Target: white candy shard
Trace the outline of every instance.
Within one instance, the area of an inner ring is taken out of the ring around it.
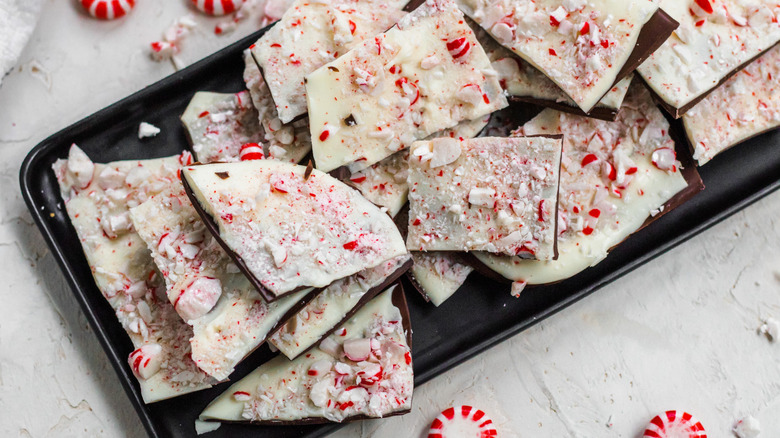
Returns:
[[[138,130],[138,138],[140,139],[158,136],[157,135],[161,132],[160,128],[146,122],[140,122]]]
[[[738,438],[756,438],[760,435],[761,431],[760,423],[756,418],[751,415],[744,418],[739,420],[733,427],[732,431],[736,434]]]
[[[163,360],[162,348],[159,344],[151,343],[142,346],[131,353],[128,358],[128,362],[133,372],[138,378],[146,380],[153,376],[160,370]]]
[[[343,347],[345,355],[351,360],[357,362],[364,361],[369,357],[371,350],[370,339],[352,339],[344,342]]]

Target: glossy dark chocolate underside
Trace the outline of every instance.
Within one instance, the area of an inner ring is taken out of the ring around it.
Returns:
[[[181,180],[187,195],[196,211],[203,221],[206,227],[220,245],[231,258],[242,272],[265,300],[270,303],[290,294],[306,289],[309,286],[302,286],[278,295],[266,288],[247,266],[240,255],[236,254],[225,241],[221,237],[219,228],[211,215],[206,212],[193,192],[186,177],[182,173]],[[195,164],[186,167],[198,166],[203,164]]]
[[[399,309],[401,316],[401,321],[407,344],[412,351],[412,332],[410,316],[403,286],[401,282],[396,280],[395,284],[396,286],[392,293],[391,301],[394,306]],[[214,422],[240,424],[246,424],[272,426],[288,426],[303,425],[326,424],[334,422],[322,417],[309,417],[296,420],[287,421],[283,420],[242,421],[233,421],[205,420],[208,422]],[[412,411],[408,409],[385,414],[383,417],[372,417],[365,415],[357,415],[346,418],[340,423],[347,423],[356,421],[376,419],[404,415]],[[409,365],[413,366],[413,362]],[[411,266],[410,263],[407,268]]]
[[[397,280],[412,267],[412,260],[410,259],[403,264],[382,281],[382,283],[372,288],[365,292],[356,305],[345,314],[342,319],[335,324],[314,343],[308,348],[292,358],[289,358],[292,360],[319,345],[323,340],[329,336],[350,319],[364,306],[381,292],[385,290]],[[275,331],[282,328],[280,327],[273,331]],[[359,275],[359,273],[353,275]]]
[[[673,117],[677,119],[681,118],[684,114],[694,107],[727,81],[732,77],[744,69],[753,62],[774,48],[775,46],[780,45],[780,41],[774,44],[754,57],[731,71],[714,86],[703,93],[688,103],[680,107],[676,107],[665,101],[645,80],[643,76],[642,79],[656,102],[660,106]]]
[[[593,118],[606,121],[616,121],[619,110],[604,106],[595,106],[589,113],[585,113],[580,107],[570,105],[564,102],[560,102],[552,100],[534,98],[529,96],[509,95],[510,101],[526,103],[546,108],[549,108],[568,113],[581,116]]]

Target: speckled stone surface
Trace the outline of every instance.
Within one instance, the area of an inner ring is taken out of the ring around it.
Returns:
[[[439,411],[451,405],[470,404],[484,409],[498,425],[499,436],[637,437],[654,414],[670,409],[686,410],[700,419],[711,436],[728,437],[733,422],[750,413],[760,421],[764,436],[775,436],[780,430],[780,347],[756,331],[766,317],[780,318],[780,194],[774,194],[573,306],[417,389],[411,415],[350,425],[339,431],[338,436],[396,437],[401,429],[410,437],[422,436]],[[0,437],[144,436],[144,431],[119,382],[24,205],[18,187],[18,168],[29,150],[48,135],[175,71],[171,63],[151,62],[147,48],[173,20],[191,11],[186,1],[140,2],[124,21],[103,22],[87,19],[76,2],[47,1],[41,22],[21,60],[0,89],[0,185],[0,275],[2,279],[0,315]],[[216,37],[212,27],[221,20],[197,16],[200,26],[184,43],[181,62],[190,63],[255,30],[258,20],[247,20],[232,34]]]

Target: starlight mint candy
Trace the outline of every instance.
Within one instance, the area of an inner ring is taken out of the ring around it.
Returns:
[[[464,405],[463,406],[451,407],[441,412],[431,424],[427,438],[489,438],[498,436],[497,431],[491,419],[482,410],[473,408],[472,406]]]
[[[191,0],[198,10],[206,14],[214,16],[220,16],[232,13],[238,9],[246,0]]]
[[[653,418],[643,434],[643,438],[707,438],[707,435],[702,424],[687,412],[670,410]]]
[[[132,10],[135,4],[135,0],[81,0],[81,4],[84,8],[92,17],[106,20],[110,20],[122,17]]]

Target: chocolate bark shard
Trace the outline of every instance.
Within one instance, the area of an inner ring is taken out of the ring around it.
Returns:
[[[405,14],[402,10],[408,0],[335,0],[324,2],[313,2],[306,0],[298,0],[290,6],[279,21],[251,47],[252,55],[262,71],[282,123],[289,123],[307,112],[305,78],[310,73],[352,49],[363,41],[393,26]]]
[[[406,253],[402,238],[389,217],[379,209],[343,183],[315,169],[308,179],[304,179],[305,167],[273,160],[255,160],[246,162],[189,166],[182,169],[182,178],[188,194],[209,229],[268,302],[305,287],[324,287],[339,279],[373,267],[386,260]],[[214,175],[221,171],[229,171],[230,179],[222,180]]]
[[[469,23],[486,52],[498,76],[501,86],[510,95],[510,100],[529,103],[566,112],[610,121],[614,121],[621,106],[633,77],[631,73],[615,85],[599,102],[589,113],[585,113],[558,85],[529,63],[502,46],[494,40],[492,36],[474,22],[468,18]]]
[[[680,23],[680,28],[637,70],[658,97],[663,107],[676,118],[680,117],[734,74],[780,41],[780,10],[773,1],[745,2],[734,0],[724,0],[712,3],[708,12],[694,1],[662,0],[661,7]]]
[[[269,342],[288,358],[293,359],[319,343],[323,339],[327,337],[348,320],[368,302],[392,284],[412,266],[410,255],[404,255],[389,260],[376,267],[365,270],[344,279],[338,280],[326,288],[269,338]]]
[[[191,358],[188,340],[192,337],[192,329],[181,319],[165,296],[165,286],[143,241],[133,229],[128,210],[132,206],[164,190],[175,180],[178,166],[191,163],[191,154],[151,160],[114,162],[106,164],[94,164],[76,145],[71,147],[68,159],[59,159],[53,167],[69,217],[78,235],[98,288],[116,313],[118,319],[136,349],[131,355],[131,368],[138,380],[141,394],[146,404],[209,388],[215,381],[199,369]]]
[[[244,91],[238,93],[230,94],[207,92],[196,92],[181,118],[196,158],[201,162],[210,162],[219,161],[228,162],[239,161],[239,154],[242,145],[249,143],[259,143],[262,139],[262,131],[258,121],[258,114],[252,103],[249,92]]]
[[[409,314],[400,284],[380,294],[368,303],[322,345],[290,362],[281,355],[262,365],[209,404],[200,416],[200,420],[285,425],[349,421],[405,414],[411,407],[413,379]],[[346,357],[345,350],[353,357]],[[362,350],[368,345],[368,353]]]
[[[704,165],[721,152],[750,138],[780,126],[780,45],[768,51],[705,98],[683,116],[683,120],[687,136],[699,165]]]
[[[452,296],[464,284],[469,274],[475,269],[463,261],[463,254],[451,252],[412,252],[414,264],[408,274],[411,283],[423,296],[426,300],[431,302],[437,307]]]
[[[307,117],[285,124],[281,122],[269,90],[259,68],[251,55],[251,51],[247,49],[244,53],[245,68],[243,78],[257,112],[260,125],[263,129],[265,142],[264,147],[265,157],[295,163],[301,162],[311,151],[311,141]]]
[[[539,69],[569,95],[584,112],[589,112],[620,80],[624,78],[669,36],[677,24],[659,11],[657,3],[638,0],[619,2],[604,0],[591,1],[529,0],[459,0],[459,4],[466,14],[476,21],[499,42]]]
[[[328,171],[358,161],[368,166],[380,161],[414,142],[465,120],[474,120],[506,106],[506,100],[487,57],[452,0],[430,0],[400,21],[397,26],[357,47],[342,57],[309,75],[307,82],[309,113],[315,161],[319,170]],[[356,124],[349,127],[342,121],[350,115],[355,116]]]
[[[526,281],[530,284],[544,284],[564,280],[601,261],[613,247],[647,224],[649,219],[659,216],[701,190],[701,182],[693,165],[687,162],[682,172],[674,154],[674,141],[669,135],[669,124],[653,103],[649,94],[642,86],[633,86],[616,122],[607,122],[570,115],[547,109],[519,130],[518,134],[550,133],[564,133],[564,158],[561,176],[559,251],[561,255],[557,261],[539,262],[479,253],[473,253],[482,263],[510,280]]]
[[[389,215],[395,217],[408,200],[408,188],[407,179],[409,150],[405,149],[390,156],[366,168],[352,166],[361,162],[352,163],[349,168],[357,167],[358,169],[340,178],[361,192],[364,197],[373,203],[381,207],[386,208]],[[489,122],[490,116],[488,116],[477,120],[462,122],[456,126],[431,136],[431,138],[443,137],[460,138],[472,138],[478,135]]]
[[[168,299],[182,319],[192,326],[194,336],[189,340],[192,358],[201,370],[218,380],[225,380],[233,371],[234,367],[265,341],[268,336],[281,326],[316,295],[316,291],[309,289],[290,295],[270,304],[266,303],[207,230],[184,191],[182,184],[175,181],[171,188],[154,196],[131,210],[133,226],[149,248],[159,271],[165,280]]]
[[[484,251],[508,255],[521,255],[542,260],[549,260],[555,257],[556,224],[557,220],[556,210],[562,139],[546,137],[500,138],[484,137],[470,140],[441,139],[415,143],[411,150],[409,178],[410,194],[409,234],[407,238],[407,248],[417,251]]]

